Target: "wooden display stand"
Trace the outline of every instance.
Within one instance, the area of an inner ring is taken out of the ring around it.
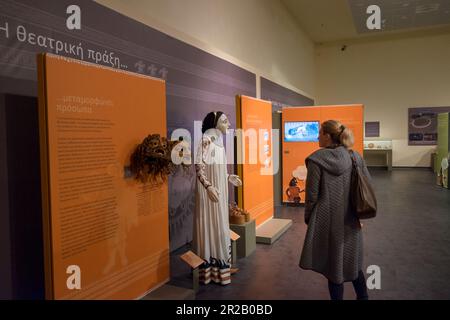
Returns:
[[[191,251],[189,251],[180,256],[180,258],[192,268],[193,278],[193,288],[194,292],[198,292],[199,284],[199,271],[198,267],[203,264],[204,261],[198,256]]]
[[[230,231],[231,248],[231,263],[232,265],[236,264],[237,260],[237,247],[236,243],[237,241],[240,237],[238,234],[231,230]]]
[[[241,258],[249,256],[256,248],[256,225],[254,219],[250,221],[243,224],[230,224],[230,229],[236,233],[241,237],[236,241],[237,250],[237,258]]]

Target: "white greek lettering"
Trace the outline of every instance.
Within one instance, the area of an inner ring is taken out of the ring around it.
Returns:
[[[6,38],[9,38],[9,26],[8,22],[5,22],[5,27],[0,27],[0,30],[4,30],[6,35]]]
[[[26,30],[24,26],[21,25],[17,27],[17,39],[22,42],[25,42],[27,38],[26,35]]]

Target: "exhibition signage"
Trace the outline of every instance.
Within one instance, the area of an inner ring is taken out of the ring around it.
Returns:
[[[256,226],[264,222],[273,217],[274,204],[273,199],[273,173],[278,170],[279,156],[273,152],[272,145],[272,106],[271,102],[266,101],[244,96],[236,96],[236,109],[237,127],[242,130],[237,135],[237,151],[238,175],[243,179],[243,186],[238,188],[238,202],[239,206],[250,213],[252,219],[256,219]]]
[[[169,280],[168,195],[167,182],[143,183],[131,177],[127,169],[131,154],[137,145],[149,134],[166,135],[166,106],[165,81],[50,54],[43,54],[38,56],[40,135],[46,282],[46,299],[136,299]]]

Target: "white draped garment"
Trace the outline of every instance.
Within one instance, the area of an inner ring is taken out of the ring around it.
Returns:
[[[231,248],[229,222],[228,191],[228,179],[226,155],[222,135],[213,129],[214,133],[207,132],[203,135],[202,140],[198,147],[196,162],[197,181],[196,186],[196,207],[194,221],[193,248],[198,256],[202,258],[212,266],[222,269],[230,268],[231,258]],[[207,186],[214,186],[219,192],[219,202],[213,202],[208,196],[207,191]]]

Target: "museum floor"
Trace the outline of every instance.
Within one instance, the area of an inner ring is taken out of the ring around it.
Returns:
[[[380,170],[370,170],[373,176],[379,204],[379,211],[377,219],[364,221],[365,260],[363,266],[378,265],[381,269],[381,290],[370,290],[369,294],[371,299],[450,299],[450,216],[450,191],[436,186],[434,174],[427,169],[395,169],[391,172]],[[328,299],[327,282],[321,275],[300,269],[298,263],[307,226],[303,222],[303,208],[289,207],[278,207],[275,217],[293,219],[293,225],[279,240],[272,245],[257,244],[257,249],[252,255],[238,261],[239,272],[232,276],[232,283],[224,287],[213,284],[201,286],[196,299]],[[188,270],[177,256],[188,248],[187,247],[173,253],[171,259],[172,284],[185,286],[189,285],[190,275]],[[349,282],[345,287],[345,299],[354,299],[353,287]]]

